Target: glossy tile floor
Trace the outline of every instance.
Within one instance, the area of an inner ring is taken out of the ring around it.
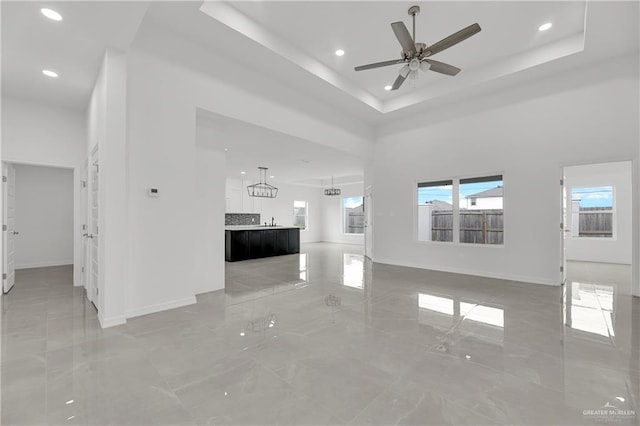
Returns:
[[[227,290],[198,296],[198,304],[129,320],[125,326],[101,330],[82,289],[71,287],[71,268],[63,267],[18,271],[16,288],[2,299],[2,424],[529,424],[637,424],[638,399],[640,395],[640,299],[629,296],[630,267],[571,263],[569,282],[564,289],[384,265],[366,263],[359,247],[321,243],[303,246],[303,254],[227,264]]]

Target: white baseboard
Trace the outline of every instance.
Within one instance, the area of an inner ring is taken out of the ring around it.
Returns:
[[[223,282],[222,284],[218,285],[214,288],[209,288],[203,289],[201,288],[196,290],[196,296],[202,294],[223,290],[225,289],[225,283]]]
[[[16,270],[23,269],[39,268],[43,267],[62,266],[66,266],[74,264],[73,260],[61,260],[57,261],[48,261],[28,263],[20,264],[16,264],[15,267]]]
[[[326,240],[322,240],[317,242],[336,244],[342,244],[347,245],[364,246],[364,242],[343,241],[336,241]]]
[[[126,317],[124,316],[117,316],[108,318],[104,318],[102,314],[102,312],[98,312],[98,317],[100,324],[102,328],[106,328],[125,324],[126,322]]]
[[[548,279],[537,277],[526,276],[505,274],[459,268],[451,268],[434,265],[422,265],[409,262],[375,258],[373,263],[378,263],[401,266],[445,272],[483,277],[528,283],[552,286],[560,286],[560,283]]]
[[[158,304],[146,306],[130,310],[126,314],[126,318],[131,318],[135,317],[159,312],[193,304],[197,302],[195,295],[187,298],[175,300]]]
[[[584,262],[593,263],[613,264],[618,265],[632,266],[632,261],[621,261],[614,259],[615,260],[608,259],[604,259],[600,258],[595,260],[594,259],[577,257],[570,258],[568,255],[566,261]]]

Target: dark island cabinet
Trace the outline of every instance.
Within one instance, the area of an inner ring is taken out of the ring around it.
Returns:
[[[292,228],[278,229],[269,228],[265,229],[257,229],[225,230],[225,260],[230,262],[242,260],[282,255],[299,253],[300,249],[300,232],[299,228]]]
[[[232,252],[236,250],[240,253],[240,257],[236,256],[238,258],[236,260],[242,260],[246,259],[259,258],[263,257],[262,232],[248,231],[243,231],[247,233],[247,247],[242,247],[232,248]]]
[[[283,230],[276,230],[275,241],[275,255],[284,255],[289,254],[289,234],[291,233],[289,229]]]

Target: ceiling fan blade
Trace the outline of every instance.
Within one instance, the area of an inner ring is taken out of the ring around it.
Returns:
[[[391,90],[393,91],[398,89],[402,85],[406,78],[406,74],[404,77],[402,74],[400,74],[395,81],[392,86]]]
[[[369,64],[355,67],[355,71],[359,71],[377,68],[386,66],[399,64],[404,62],[404,60],[400,59],[396,59],[398,60],[393,60]]]
[[[428,47],[427,51],[432,55],[442,51],[455,45],[459,43],[481,31],[481,27],[476,23],[475,23],[451,35]]]
[[[461,69],[451,65],[441,62],[426,58],[426,59],[422,60],[430,65],[430,70],[436,72],[448,75],[453,76],[457,75],[461,70]]]
[[[406,54],[413,55],[416,53],[415,43],[404,23],[405,22],[395,22],[391,24],[392,29],[395,35],[403,49]]]

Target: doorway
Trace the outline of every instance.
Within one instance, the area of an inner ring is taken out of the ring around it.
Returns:
[[[365,218],[364,226],[365,228],[365,256],[371,260],[373,260],[373,200],[372,187],[368,186],[365,190],[364,210]]]
[[[67,168],[11,163],[3,163],[3,254],[3,292],[6,293],[16,285],[20,286],[19,278],[21,270],[30,270],[36,268],[67,266],[72,269],[74,262],[74,189],[73,169]]]
[[[12,164],[3,163],[3,192],[4,196],[3,203],[3,251],[4,255],[3,264],[3,276],[2,274],[3,284],[2,289],[3,293],[8,293],[13,287],[15,283],[15,239],[19,232],[15,230],[15,169]]]
[[[89,299],[98,310],[99,303],[98,299],[99,293],[99,154],[97,143],[91,154],[89,172],[88,170],[89,186],[88,190],[89,196],[89,214],[88,233],[84,236],[87,243],[85,252],[88,258],[88,280],[87,295]]]
[[[631,161],[614,162],[569,166],[563,167],[563,196],[562,211],[564,228],[562,232],[562,261],[565,266],[564,273],[573,269],[585,271],[602,269],[603,265],[618,265],[627,266],[623,270],[631,271],[632,259],[632,204],[633,194],[632,185],[633,181]]]

